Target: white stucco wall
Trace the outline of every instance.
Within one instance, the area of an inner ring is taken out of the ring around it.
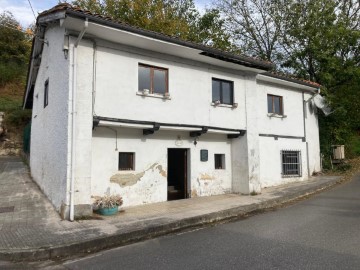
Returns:
[[[321,156],[320,151],[319,133],[318,114],[317,110],[315,106],[310,99],[312,95],[305,93],[304,96],[304,100],[308,102],[305,103],[306,113],[305,111],[306,134],[306,138],[308,143],[309,163],[309,172],[311,176],[315,172],[321,171],[320,156]]]
[[[118,136],[116,152],[116,146],[115,131],[102,127],[98,127],[93,131],[92,150],[92,195],[95,196],[110,192],[111,193],[118,193],[122,195],[124,199],[124,206],[128,206],[165,201],[167,200],[167,154],[168,148],[183,148],[188,149],[188,191],[191,197],[212,195],[228,193],[232,192],[231,147],[230,140],[226,139],[226,135],[222,134],[205,134],[200,137],[196,146],[193,144],[194,139],[189,137],[189,133],[180,131],[160,131],[152,135],[144,137],[141,129],[117,128]],[[118,152],[135,152],[135,171],[118,171]],[[215,170],[214,159],[214,154],[225,154],[225,170]],[[115,182],[111,182],[110,178],[115,176],[128,179],[128,184],[122,186]],[[200,149],[208,149],[209,159],[207,162],[200,162]],[[181,137],[182,145],[178,147],[175,143],[178,139],[179,135]]]
[[[68,200],[67,185],[67,175],[68,135],[68,90],[69,64],[64,55],[63,50],[64,29],[59,27],[49,27],[44,38],[48,41],[48,45],[44,44],[42,59],[38,74],[34,91],[32,118],[31,143],[30,162],[31,174],[33,178],[58,210],[60,210],[61,205]],[[49,78],[49,101],[48,106],[44,108],[44,83]]]
[[[259,132],[261,134],[273,134],[291,136],[304,136],[303,119],[303,113],[302,92],[300,89],[296,89],[284,86],[267,83],[257,80],[257,86],[258,94],[257,101],[258,103],[257,108]],[[283,109],[285,118],[269,117],[268,114],[267,94],[275,95],[283,97]]]
[[[320,171],[319,148],[319,132],[317,118],[317,114],[309,112],[309,107],[305,105],[305,128],[304,123],[303,100],[307,100],[313,95],[305,91],[303,97],[303,91],[300,87],[296,88],[260,81],[258,79],[258,99],[259,103],[258,110],[258,118],[259,134],[272,135],[278,135],[279,137],[276,141],[274,137],[267,137],[259,136],[260,152],[260,169],[261,187],[274,186],[295,181],[301,181],[308,178],[315,171]],[[301,151],[302,167],[302,177],[281,177],[281,165],[282,163],[280,154],[281,150],[296,150]],[[268,116],[267,99],[268,94],[283,96],[283,109],[285,118],[272,117]],[[281,136],[289,136],[295,138],[281,138]],[[306,141],[302,141],[302,137],[306,137]]]
[[[95,109],[95,115],[126,119],[153,121],[171,123],[214,126],[237,129],[245,129],[245,83],[244,76],[239,72],[230,73],[226,70],[217,69],[209,65],[187,61],[183,59],[132,49],[111,44],[103,44],[99,42],[97,50],[96,98]],[[169,92],[172,100],[167,100],[150,97],[143,97],[136,94],[138,90],[138,63],[168,68]],[[210,105],[212,101],[212,77],[234,81],[234,102],[239,104],[237,108],[214,107]]]
[[[76,125],[75,134],[75,177],[74,188],[75,192],[74,201],[74,205],[91,205],[91,171],[92,135],[92,124],[93,120],[92,105],[93,73],[93,43],[86,40],[82,40],[77,48],[76,79],[76,104],[75,121]],[[69,44],[74,44],[76,38],[72,38]],[[71,126],[71,121],[69,121],[69,126]]]
[[[280,138],[276,140],[270,137],[259,137],[260,153],[260,172],[261,186],[262,188],[279,185],[292,182],[301,181],[307,179],[306,145],[307,144],[300,139],[290,139]],[[282,177],[281,174],[281,150],[286,150],[301,151],[301,157],[302,177]]]
[[[306,179],[309,172],[320,171],[319,141],[317,115],[306,107],[306,134],[304,133],[303,110],[303,96],[301,90],[256,80],[256,74],[240,72],[180,58],[133,48],[100,40],[90,40],[85,37],[80,43],[77,49],[76,77],[75,148],[75,205],[91,205],[91,196],[103,195],[108,192],[121,194],[124,198],[124,206],[130,206],[167,200],[167,148],[188,148],[188,192],[191,197],[221,194],[233,192],[240,193],[261,192],[261,188]],[[45,44],[35,88],[32,127],[30,167],[34,178],[58,210],[61,205],[69,206],[71,148],[70,144],[71,136],[71,82],[73,75],[70,60],[73,55],[71,49],[67,61],[63,52],[64,29],[57,27],[49,27],[44,38],[49,41],[49,46]],[[166,123],[211,126],[234,129],[247,129],[246,136],[230,140],[225,134],[208,133],[200,136],[196,146],[188,131],[169,131],[161,130],[152,135],[144,136],[141,129],[127,128],[115,128],[118,134],[116,141],[114,131],[104,127],[92,128],[93,115],[123,119],[152,121]],[[168,68],[169,74],[169,91],[171,99],[138,96],[138,63]],[[212,78],[234,81],[234,102],[238,104],[237,108],[212,106]],[[281,178],[280,150],[300,150],[302,157],[302,176],[295,178]],[[267,113],[267,94],[283,96],[285,118],[269,117]],[[135,152],[135,171],[118,171],[118,152]],[[214,170],[214,154],[225,154],[226,170]],[[43,108],[44,83],[49,78],[49,106]],[[306,137],[306,143],[298,138],[284,138],[262,137],[258,134],[270,134],[283,136]],[[208,149],[209,159],[206,163],[200,161],[200,149]],[[129,179],[124,186],[109,179]],[[174,144],[179,135],[182,142],[181,147]],[[72,37],[69,45],[74,44],[76,38]],[[309,99],[311,94],[305,94],[305,100]]]

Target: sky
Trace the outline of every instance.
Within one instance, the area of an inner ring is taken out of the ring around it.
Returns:
[[[24,27],[26,27],[35,21],[35,18],[30,6],[29,1],[33,8],[36,15],[41,12],[54,6],[58,3],[58,0],[0,0],[0,13],[6,11],[10,11],[14,16],[21,24]],[[194,0],[197,8],[200,12],[204,11],[205,7],[210,5],[212,1],[210,0]]]

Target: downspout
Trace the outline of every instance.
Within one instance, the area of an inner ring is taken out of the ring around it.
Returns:
[[[304,139],[306,146],[306,155],[307,169],[308,179],[310,176],[310,167],[309,158],[309,149],[307,140],[306,127],[306,120],[307,114],[305,110],[306,110],[306,104],[305,98],[304,91],[302,91],[302,95],[303,111],[303,123],[304,135]]]
[[[75,119],[76,111],[76,96],[77,74],[77,48],[88,27],[88,19],[86,18],[83,29],[80,33],[74,45],[71,43],[72,55],[72,114],[72,129],[71,137],[72,135],[71,144],[71,168],[70,191],[70,221],[74,221],[74,198],[75,168],[75,163],[76,155],[75,157],[76,143],[75,133],[76,127],[76,123]]]

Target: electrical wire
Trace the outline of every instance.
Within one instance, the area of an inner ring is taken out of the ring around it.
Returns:
[[[33,8],[30,0],[28,0],[28,2],[30,6],[35,19],[36,21],[36,16]]]

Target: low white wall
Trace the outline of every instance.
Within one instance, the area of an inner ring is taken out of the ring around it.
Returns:
[[[199,137],[197,146],[193,144],[194,139],[189,137],[189,132],[165,131],[159,131],[152,135],[142,136],[142,129],[135,129],[117,128],[118,136],[116,152],[116,146],[115,131],[103,127],[98,127],[93,131],[92,148],[92,179],[91,184],[92,195],[102,195],[108,192],[121,194],[124,199],[124,206],[130,206],[165,201],[167,200],[167,148],[182,148],[189,149],[188,154],[189,154],[188,191],[191,197],[212,195],[228,193],[232,191],[231,166],[231,145],[225,134],[206,134]],[[118,152],[135,152],[135,171],[118,171]],[[226,170],[214,170],[214,153],[225,154]],[[200,162],[200,149],[207,149],[209,154],[209,160],[206,162]],[[121,181],[121,185],[115,181],[109,181],[112,177],[115,179],[126,179],[126,181]],[[179,135],[182,142],[182,146],[177,146],[175,143],[178,139]]]

